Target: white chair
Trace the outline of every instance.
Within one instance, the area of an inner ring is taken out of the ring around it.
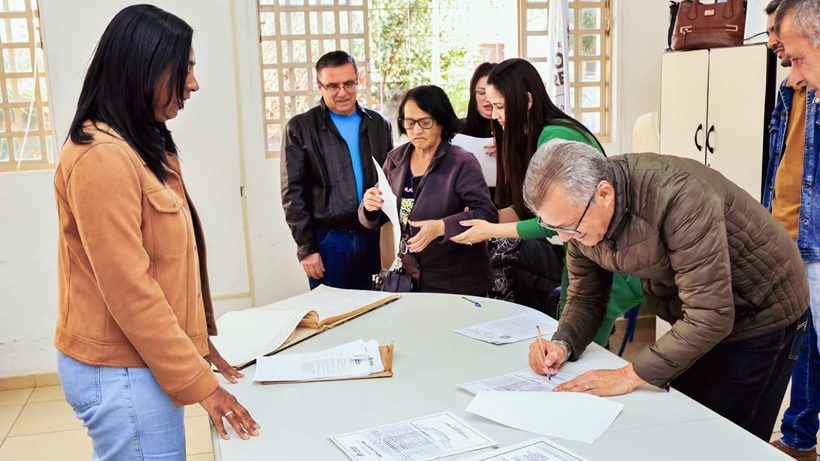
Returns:
[[[639,117],[636,121],[633,127],[633,134],[631,151],[636,153],[645,152],[659,153],[660,138],[660,128],[658,112],[649,112]]]

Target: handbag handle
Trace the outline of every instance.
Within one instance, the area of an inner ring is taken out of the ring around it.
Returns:
[[[723,17],[727,19],[733,17],[734,13],[734,9],[738,3],[742,2],[742,0],[728,0],[723,8]],[[708,6],[700,2],[700,0],[690,0],[692,4],[692,7],[687,14],[687,20],[694,21],[698,16],[699,6]],[[712,5],[716,8],[718,4],[716,3]],[[740,7],[742,10],[742,3]]]

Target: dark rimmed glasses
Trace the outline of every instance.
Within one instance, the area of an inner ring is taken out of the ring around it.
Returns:
[[[406,131],[412,131],[417,123],[422,129],[428,129],[432,128],[435,121],[432,117],[427,117],[416,120],[409,118],[404,118],[400,120],[402,124]]]
[[[582,233],[579,229],[580,225],[587,213],[597,193],[597,187],[595,191],[591,196],[582,214],[577,223],[574,227],[570,227],[554,226],[546,223],[542,220],[540,216],[537,218],[537,222],[542,228],[550,230],[561,233],[577,235]]]

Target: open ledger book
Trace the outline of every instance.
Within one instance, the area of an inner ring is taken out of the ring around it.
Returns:
[[[217,320],[218,335],[210,339],[227,362],[236,368],[243,368],[253,363],[257,357],[272,354],[358,316],[399,299],[398,295],[383,292],[341,289],[321,285],[310,292],[265,306],[226,313]]]

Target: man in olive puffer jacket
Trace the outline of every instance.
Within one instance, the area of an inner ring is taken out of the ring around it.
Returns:
[[[536,342],[530,348],[529,364],[537,373],[554,373],[567,359],[576,360],[592,340],[605,315],[613,271],[640,276],[647,301],[641,308],[673,323],[672,329],[620,370],[593,370],[555,389],[606,395],[625,394],[646,383],[665,388],[672,386],[768,442],[787,385],[806,322],[808,284],[800,254],[786,231],[754,198],[714,170],[692,160],[656,154],[634,154],[605,158],[582,143],[555,141],[542,146],[531,160],[524,187],[525,199],[545,227],[556,230],[562,240],[569,242],[567,260],[569,276],[568,299],[557,331],[543,353]]]

